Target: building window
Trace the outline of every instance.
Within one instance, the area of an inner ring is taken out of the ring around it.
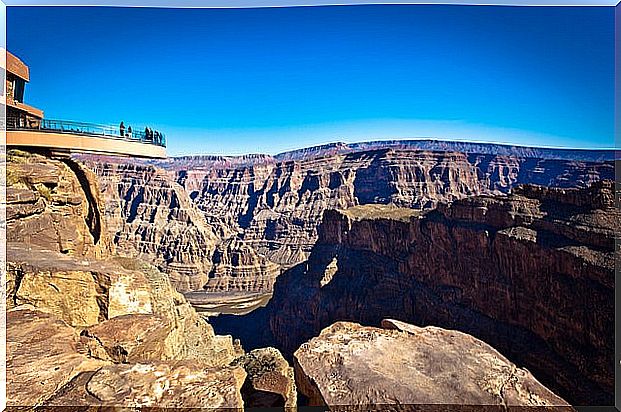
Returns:
[[[23,79],[15,77],[13,84],[13,96],[14,100],[19,101],[17,102],[23,103],[24,98],[25,82]]]

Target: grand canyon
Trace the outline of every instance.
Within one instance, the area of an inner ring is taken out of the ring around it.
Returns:
[[[492,410],[516,406],[611,405],[614,392],[614,285],[615,237],[621,229],[621,215],[615,200],[615,161],[613,151],[551,149],[433,140],[399,140],[329,144],[273,155],[189,156],[155,160],[89,155],[64,157],[11,149],[7,158],[7,369],[9,406],[119,406],[228,408],[321,405],[331,408],[382,405],[482,405]]]

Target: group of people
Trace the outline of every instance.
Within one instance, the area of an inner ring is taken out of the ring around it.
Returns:
[[[145,127],[144,134],[144,139],[152,142],[161,143],[163,139],[163,134],[159,132],[148,127]],[[119,126],[120,137],[124,137],[131,138],[133,137],[133,131],[131,126],[126,127],[122,120]]]

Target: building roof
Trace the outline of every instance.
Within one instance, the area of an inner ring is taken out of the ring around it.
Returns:
[[[28,82],[30,78],[29,77],[29,67],[25,64],[17,57],[8,51],[6,51],[6,70],[10,73],[14,74],[14,75],[23,79]]]

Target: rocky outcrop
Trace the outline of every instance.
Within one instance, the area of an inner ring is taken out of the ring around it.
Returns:
[[[56,406],[77,405],[105,407],[124,405],[133,407],[154,408],[200,408],[222,410],[243,410],[244,403],[240,393],[245,377],[245,372],[241,368],[228,367],[217,369],[209,368],[197,361],[177,361],[175,362],[153,362],[146,364],[117,364],[104,366],[93,373],[79,375],[49,401],[46,406],[51,407]]]
[[[8,402],[9,406],[68,405],[80,398],[84,405],[222,407],[242,407],[240,390],[246,377],[243,368],[229,366],[242,352],[229,336],[216,336],[212,329],[171,285],[166,275],[143,263],[127,260],[102,262],[82,259],[78,261],[57,252],[27,249],[21,244],[9,244],[7,252],[9,263],[8,277],[7,356]],[[170,389],[163,393],[164,386]]]
[[[6,182],[6,209],[7,241],[21,243],[76,256],[106,257],[111,255],[113,249],[103,216],[99,191],[94,189],[97,181],[93,173],[71,159],[51,159],[40,155],[14,150],[10,150],[7,155]]]
[[[248,347],[258,344],[276,346],[288,357],[303,343],[336,321],[353,321],[378,326],[383,318],[395,318],[418,325],[432,325],[465,332],[492,345],[517,364],[525,366],[545,385],[571,402],[578,405],[611,404],[613,391],[614,271],[614,238],[621,228],[621,214],[613,205],[613,182],[604,180],[586,189],[564,189],[524,187],[505,197],[480,196],[463,199],[427,212],[400,211],[390,206],[361,206],[343,211],[325,211],[319,233],[319,239],[308,260],[283,273],[276,282],[272,299],[266,308],[239,318],[224,317],[215,320],[216,330],[240,336]]]
[[[242,408],[241,390],[246,376],[244,369],[230,364],[244,352],[227,336],[216,336],[211,327],[170,284],[166,275],[149,265],[127,259],[106,262],[81,260],[77,262],[56,252],[24,249],[22,245],[10,244],[7,253],[10,264],[8,274],[11,287],[7,299],[10,308],[7,319],[7,358],[8,402],[9,406],[68,405],[117,406],[220,407]]]
[[[7,402],[9,406],[31,406],[43,404],[58,388],[62,387],[84,371],[94,371],[110,362],[89,358],[87,345],[83,343],[74,329],[52,315],[32,310],[24,309],[7,312],[6,358],[7,384]]]
[[[83,336],[95,339],[108,352],[108,357],[119,361],[161,359],[206,359],[214,365],[227,365],[239,354],[230,337],[215,336],[212,329],[171,286],[165,274],[144,263],[127,260],[106,262],[82,260],[77,262],[58,253],[40,250],[25,250],[21,244],[9,244],[7,248],[9,263],[7,276],[10,287],[8,291],[7,302],[9,309],[27,307],[52,315],[57,319],[81,330]]]
[[[111,358],[121,361],[133,360],[202,358],[216,365],[226,365],[233,361],[239,353],[230,337],[216,337],[212,328],[192,308],[185,298],[172,287],[166,275],[146,263],[129,259],[118,259],[111,261],[76,260],[58,253],[43,250],[25,249],[22,244],[9,243],[7,247],[8,267],[7,276],[9,287],[7,293],[7,305],[9,309],[25,305],[42,312],[48,313],[69,325],[81,329],[84,336],[96,339],[104,348]],[[151,356],[151,343],[157,347],[157,353]],[[141,356],[135,355],[139,348]]]
[[[449,406],[480,405],[476,410],[501,410],[514,407],[537,407],[545,409],[573,410],[567,403],[543,386],[526,370],[518,367],[487,344],[464,333],[433,327],[423,328],[401,322],[388,320],[382,323],[385,328],[365,327],[355,323],[338,322],[323,330],[320,335],[303,344],[294,354],[296,376],[300,389],[309,400],[309,404],[337,409],[354,405],[370,408],[387,407],[395,404],[414,407],[424,405],[428,408],[438,405]]]
[[[105,241],[105,222],[101,217],[102,205],[96,180],[91,172],[69,159],[53,159],[41,155],[13,152],[9,158],[8,170],[27,174],[14,174],[9,181],[11,221],[8,231],[6,291],[7,313],[7,406],[19,408],[59,406],[83,409],[89,406],[138,407],[243,408],[242,390],[247,375],[243,367],[234,363],[245,353],[230,336],[217,336],[211,327],[174,288],[167,274],[138,259],[114,256],[109,242]],[[275,361],[271,371],[266,364],[265,374],[283,374],[287,368]],[[42,221],[46,215],[50,218],[57,236],[53,240]],[[74,238],[66,236],[69,225],[77,230]],[[25,205],[38,205],[37,212],[33,213]],[[24,231],[25,227],[38,227],[38,231]]]

